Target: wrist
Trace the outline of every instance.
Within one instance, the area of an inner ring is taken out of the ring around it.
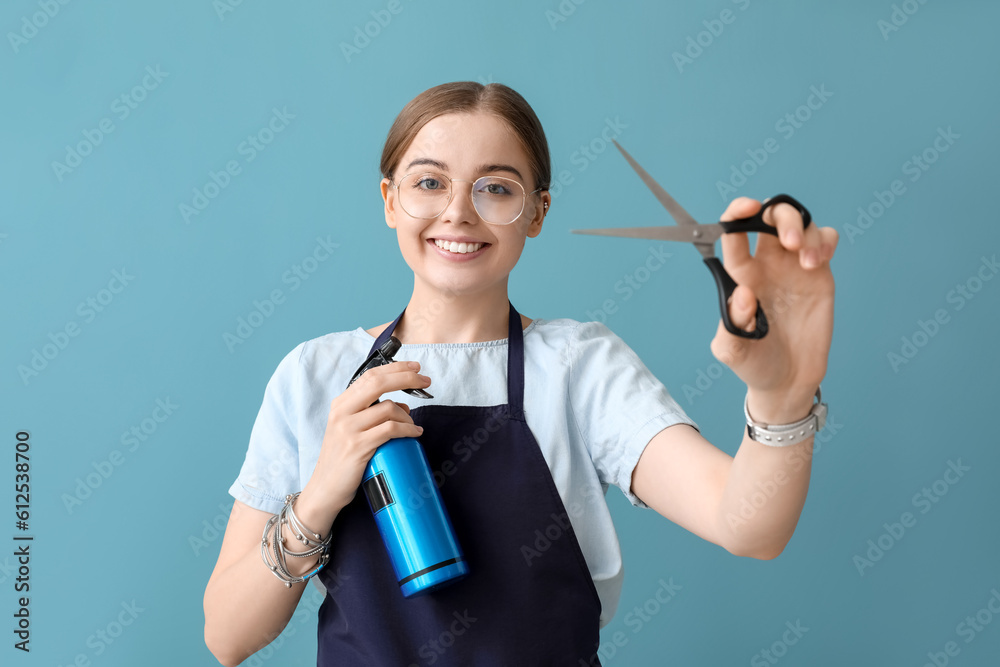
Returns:
[[[790,389],[776,392],[764,391],[756,391],[748,387],[747,394],[747,408],[752,419],[757,422],[778,425],[794,423],[806,418],[812,409],[817,388],[813,387]]]
[[[319,496],[308,482],[294,502],[294,512],[299,521],[307,528],[320,534],[325,538],[332,529],[332,525],[342,506],[331,502]]]

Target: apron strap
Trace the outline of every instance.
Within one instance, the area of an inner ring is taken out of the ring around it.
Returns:
[[[509,300],[508,358],[507,381],[508,408],[510,417],[522,421],[526,421],[523,413],[524,371],[523,333],[520,315]]]

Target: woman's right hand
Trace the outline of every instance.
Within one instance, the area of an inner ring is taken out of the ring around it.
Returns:
[[[385,393],[410,388],[428,388],[431,378],[418,374],[419,366],[418,362],[396,361],[367,371],[331,402],[325,433],[315,469],[303,492],[327,507],[337,511],[353,500],[360,485],[367,464],[377,448],[392,438],[417,437],[422,433],[422,428],[414,424],[407,404],[391,401],[384,401],[371,405]]]

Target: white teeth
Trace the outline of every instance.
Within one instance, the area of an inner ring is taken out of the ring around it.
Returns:
[[[435,238],[434,243],[439,247],[454,253],[463,254],[477,251],[485,245],[484,243],[459,243],[447,241],[443,241]]]

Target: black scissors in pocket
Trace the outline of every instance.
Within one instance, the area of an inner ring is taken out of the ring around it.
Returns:
[[[728,311],[728,301],[737,285],[715,254],[714,244],[723,234],[757,232],[778,236],[777,228],[764,222],[763,215],[768,208],[780,203],[789,203],[799,211],[805,229],[811,222],[811,213],[799,202],[787,194],[779,194],[764,201],[760,210],[753,216],[737,220],[710,224],[700,224],[659,185],[616,141],[611,140],[647,186],[678,224],[673,226],[570,230],[574,233],[687,242],[693,243],[702,255],[716,282],[722,319],[727,330],[737,336],[750,339],[761,339],[768,333],[768,324],[765,314],[758,299],[756,313],[756,327],[751,333],[737,328],[731,321]]]

